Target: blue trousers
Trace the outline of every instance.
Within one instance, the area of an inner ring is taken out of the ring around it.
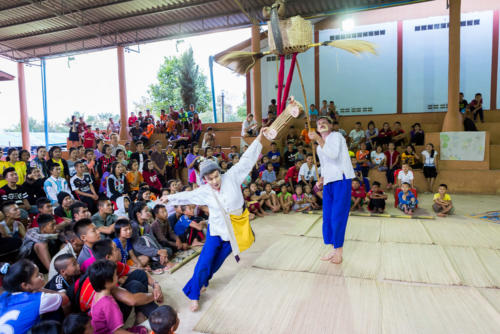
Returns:
[[[208,287],[208,282],[217,271],[226,259],[231,254],[232,249],[229,241],[224,241],[218,236],[210,236],[210,226],[208,226],[206,240],[194,270],[193,276],[187,283],[183,289],[183,291],[188,298],[192,300],[199,300],[201,287]]]
[[[325,244],[330,244],[337,248],[343,247],[345,232],[350,210],[351,190],[351,179],[345,179],[326,184],[323,188],[323,238]]]

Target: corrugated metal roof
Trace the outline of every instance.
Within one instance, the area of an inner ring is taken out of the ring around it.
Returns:
[[[251,26],[250,20],[240,9],[235,0],[2,0],[0,4],[0,56],[20,61],[87,51],[119,45],[130,45],[150,41],[173,38],[220,30]],[[299,15],[306,16],[320,15],[339,10],[403,3],[399,0],[286,0],[287,16]],[[263,6],[272,4],[275,0],[239,0],[245,10],[252,18],[262,21],[261,11]],[[419,2],[423,0],[407,0],[406,3]]]

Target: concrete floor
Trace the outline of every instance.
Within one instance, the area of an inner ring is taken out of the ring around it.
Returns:
[[[231,255],[211,281],[208,289],[202,296],[200,301],[201,309],[193,314],[189,309],[189,301],[182,292],[182,288],[192,275],[197,259],[193,260],[171,275],[167,274],[155,276],[161,285],[165,296],[165,304],[171,305],[179,312],[180,324],[177,334],[198,333],[192,330],[203,314],[208,308],[217,295],[234,276],[239,271],[243,268],[250,267],[258,256],[273,243],[294,226],[294,222],[303,219],[311,219],[309,215],[293,213],[288,215],[276,214],[254,220],[252,226],[256,235],[256,242],[251,248],[242,254],[240,263],[237,263]],[[495,210],[500,210],[500,196],[484,195],[451,195],[457,214],[446,218],[436,218],[464,222],[468,220],[476,220],[465,215]],[[432,213],[432,194],[421,194],[419,198],[421,207]],[[397,212],[393,207],[393,201],[389,199],[388,204],[389,212]]]

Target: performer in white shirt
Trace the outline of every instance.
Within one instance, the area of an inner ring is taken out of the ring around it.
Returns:
[[[239,249],[231,223],[228,219],[228,215],[241,216],[244,210],[244,201],[241,189],[241,185],[256,163],[262,150],[262,133],[267,130],[263,128],[260,133],[242,156],[237,164],[230,168],[226,173],[222,175],[218,164],[210,160],[203,161],[200,166],[200,176],[206,183],[192,191],[182,192],[167,196],[161,200],[170,204],[177,205],[195,204],[208,206],[210,213],[208,221],[207,236],[192,277],[185,286],[183,290],[186,295],[191,301],[191,310],[196,311],[199,306],[200,292],[208,286],[209,281],[232,251],[236,259],[239,260]]]
[[[309,132],[309,138],[318,142],[317,151],[321,165],[321,177],[318,183],[323,186],[323,235],[324,243],[333,246],[333,250],[320,260],[329,261],[335,264],[340,264],[342,261],[342,252],[347,222],[349,216],[351,195],[351,182],[355,175],[353,169],[344,137],[338,132],[333,132],[333,122],[329,117],[323,116],[317,120],[317,129],[320,135],[314,131]]]

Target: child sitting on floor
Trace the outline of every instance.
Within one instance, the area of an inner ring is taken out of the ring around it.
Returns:
[[[415,196],[410,190],[410,184],[406,182],[404,182],[401,187],[402,191],[398,194],[398,198],[399,202],[398,207],[406,214],[407,214],[411,215],[416,207],[418,203],[418,201]]]
[[[446,217],[450,214],[453,214],[454,210],[451,199],[451,197],[447,192],[448,189],[446,184],[440,184],[438,189],[438,193],[434,194],[433,201],[434,203],[432,207],[439,217]]]
[[[367,193],[368,205],[368,210],[375,213],[383,213],[385,209],[385,202],[387,198],[387,196],[381,188],[380,182],[374,181],[372,184],[371,190]]]
[[[157,204],[154,208],[153,211],[155,219],[151,226],[154,234],[156,238],[161,245],[165,247],[169,247],[173,249],[173,251],[184,250],[188,248],[187,244],[182,242],[178,236],[176,235],[172,226],[168,220],[169,218],[167,210],[165,206],[161,204]],[[182,216],[182,212],[178,217]],[[173,224],[174,227],[177,220]],[[175,218],[175,212],[174,215]]]
[[[92,318],[91,323],[95,333],[128,333],[132,332],[139,333],[148,333],[143,328],[139,327],[132,328],[127,330],[123,329],[124,323],[123,315],[118,305],[111,292],[118,285],[117,264],[111,261],[105,260],[98,260],[89,267],[89,279],[91,284],[95,291],[92,303],[91,310]]]
[[[27,259],[21,259],[12,265],[4,264],[2,268],[3,279],[2,283],[2,287],[4,291],[0,296],[0,309],[3,319],[2,326],[0,330],[3,333],[14,333],[24,334],[29,332],[31,327],[40,321],[40,317],[45,314],[57,311],[62,305],[67,303],[68,299],[65,294],[48,291],[42,291],[45,282],[36,265]],[[9,315],[15,315],[15,317],[9,317]]]
[[[297,212],[299,212],[308,211],[312,209],[312,205],[306,201],[302,186],[300,184],[295,187],[295,192],[292,196],[294,203],[293,207],[292,209]]]
[[[270,209],[274,212],[276,212],[280,211],[280,206],[276,193],[272,188],[271,184],[269,183],[265,183],[264,187],[264,191],[261,192],[261,196],[264,200],[264,206]]]
[[[363,210],[364,198],[366,197],[366,193],[363,185],[361,185],[360,180],[356,178],[352,180],[351,202],[351,211],[358,210],[362,211]]]
[[[206,226],[206,221],[197,222],[193,219],[194,217],[194,206],[190,205],[182,205],[181,208],[183,214],[175,225],[174,230],[175,234],[179,237],[181,241],[189,245],[196,246],[201,246],[204,244],[205,236],[203,232],[203,227]]]
[[[28,230],[23,241],[20,252],[20,256],[32,260],[39,268],[40,272],[44,273],[48,273],[52,256],[56,254],[59,250],[61,243],[58,239],[58,235],[56,232],[56,224],[53,216],[43,214],[38,217],[38,228],[32,228]]]
[[[258,201],[252,199],[252,196],[249,188],[248,187],[243,189],[243,195],[245,202],[245,204],[248,209],[250,213],[254,214],[259,217],[263,217],[265,214]]]
[[[77,278],[80,274],[80,267],[75,257],[71,254],[61,254],[55,258],[54,263],[55,268],[58,274],[51,279],[45,286],[45,288],[51,290],[59,292],[64,292],[68,290],[73,283],[75,278]]]
[[[132,228],[131,224],[129,220],[125,218],[121,218],[116,221],[114,225],[116,238],[113,239],[113,241],[116,245],[116,247],[120,250],[121,256],[120,262],[127,264],[131,266],[135,266],[142,269],[142,265],[135,255],[133,250],[132,239]]]
[[[317,199],[316,197],[312,192],[312,188],[311,186],[307,184],[304,188],[304,194],[306,202],[311,204],[312,209],[316,210],[317,208],[318,210],[319,206],[317,203]]]
[[[3,215],[5,216],[5,220],[0,223],[0,237],[11,237],[21,239],[23,239],[26,233],[25,227],[21,221],[21,211],[17,204],[11,200],[3,202],[2,209]]]
[[[278,195],[278,199],[281,207],[283,209],[283,213],[288,214],[290,211],[293,205],[293,200],[292,195],[289,191],[288,193],[288,189],[287,185],[282,185],[281,187],[281,191]]]
[[[87,268],[93,260],[92,249],[93,245],[101,239],[101,234],[97,230],[96,226],[90,219],[84,218],[75,223],[73,228],[76,235],[80,238],[84,245],[77,258],[78,263],[80,264],[80,268],[81,272],[85,272]]]
[[[150,326],[154,333],[155,334],[175,334],[175,330],[178,328],[180,321],[178,317],[177,312],[170,306],[166,305],[162,305],[150,314],[149,321]]]

